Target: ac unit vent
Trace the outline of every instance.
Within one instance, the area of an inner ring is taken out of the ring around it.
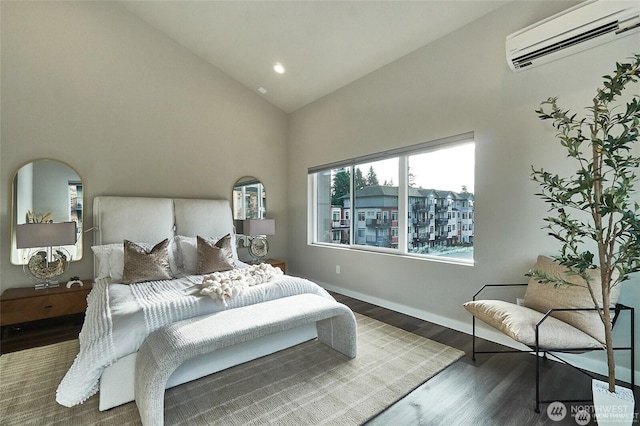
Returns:
[[[515,67],[520,68],[532,64],[532,61],[536,59],[559,51],[611,32],[617,31],[619,27],[618,22],[616,21],[575,36],[557,42],[553,44],[524,55],[514,58],[513,61]]]
[[[506,40],[506,51],[508,64],[513,71],[520,71],[527,68],[553,61],[589,48],[609,42],[621,37],[635,33],[640,29],[640,8],[638,2],[614,2],[597,0],[585,2],[540,22],[508,36]]]

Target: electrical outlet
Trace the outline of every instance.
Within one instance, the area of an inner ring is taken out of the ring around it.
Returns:
[[[341,273],[341,269],[340,265],[336,265],[335,269],[336,273],[336,274],[340,274]]]

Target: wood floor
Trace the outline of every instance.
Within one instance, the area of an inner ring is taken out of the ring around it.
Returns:
[[[574,413],[587,404],[590,410],[590,402],[566,404],[568,415],[562,420],[554,421],[546,413],[546,405],[541,406],[541,414],[535,413],[535,357],[526,353],[512,354],[477,354],[475,363],[471,358],[472,340],[469,335],[341,295],[333,294],[336,300],[347,305],[354,311],[464,351],[467,355],[441,372],[408,395],[368,422],[366,426],[413,425],[486,425],[490,426],[561,425],[577,425],[576,419],[570,415],[573,406]],[[590,399],[591,379],[573,368],[546,359],[541,370],[541,388],[548,392],[542,395],[541,399]],[[486,341],[479,341],[477,349],[487,351],[505,349],[499,345]],[[636,402],[636,425],[638,422],[638,405],[640,389],[637,385],[634,391]],[[592,418],[588,423],[581,424],[596,425]]]
[[[546,413],[546,406],[542,406],[540,415],[534,412],[535,386],[535,357],[527,354],[496,354],[478,355],[475,362],[471,360],[471,336],[462,333],[338,294],[332,294],[337,300],[347,305],[354,311],[428,338],[465,351],[467,355],[441,372],[368,422],[367,426],[463,425],[514,426],[537,425],[578,425],[571,415],[572,406],[575,413],[584,404],[589,409],[589,403],[579,404],[567,404],[568,415],[562,421],[553,421]],[[77,338],[83,317],[75,317],[29,324],[19,329],[6,329],[0,344],[0,352],[5,353]],[[543,398],[575,399],[582,398],[588,399],[590,392],[590,379],[571,368],[552,361],[545,361],[542,370],[542,388],[546,393]],[[501,347],[490,342],[481,341],[477,350],[495,350]],[[638,405],[640,391],[637,386],[634,391],[636,402],[636,419],[634,424],[639,424]],[[596,424],[593,419],[588,423],[580,423],[592,425]]]

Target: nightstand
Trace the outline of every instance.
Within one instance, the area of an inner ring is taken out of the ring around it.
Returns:
[[[4,291],[0,297],[0,326],[5,326],[68,315],[84,313],[87,307],[86,298],[92,287],[92,280],[83,280],[83,286],[74,285],[68,289],[64,283],[57,287],[39,290],[31,287],[10,288]]]
[[[284,261],[273,259],[267,259],[262,262],[272,265],[274,267],[278,267],[283,271],[281,272],[286,273],[286,264]]]

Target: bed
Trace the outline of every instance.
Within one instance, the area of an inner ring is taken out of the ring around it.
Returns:
[[[285,275],[278,269],[268,265],[250,266],[238,260],[231,209],[228,200],[98,196],[93,199],[94,239],[94,287],[89,296],[84,325],[79,337],[81,350],[58,387],[56,401],[68,407],[80,404],[99,391],[99,407],[102,411],[134,400],[134,376],[137,351],[148,335],[163,326],[186,319],[300,294],[314,294],[333,300],[327,292],[316,284],[306,279]],[[166,387],[172,387],[256,358],[317,338],[317,330],[313,323],[266,336],[192,359],[180,366],[170,377]],[[195,274],[196,237],[205,237],[215,241],[230,237],[234,269],[227,272],[261,283],[244,287],[241,294],[223,300],[201,295],[203,275]],[[169,261],[173,278],[138,282],[128,285],[123,283],[123,240],[135,242],[148,249],[166,238],[168,242]]]

